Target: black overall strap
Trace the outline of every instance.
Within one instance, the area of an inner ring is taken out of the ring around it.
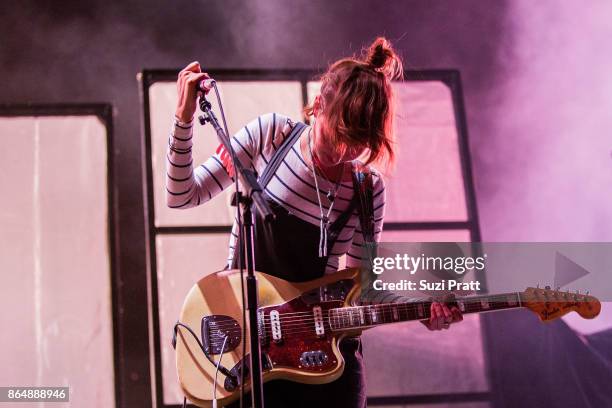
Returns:
[[[272,178],[285,157],[293,146],[295,142],[299,137],[306,126],[303,122],[297,122],[289,134],[285,139],[281,145],[275,152],[259,178],[259,182],[263,189],[266,187]]]
[[[363,249],[366,253],[364,259],[368,261],[370,265],[373,265],[373,261],[377,254],[377,243],[375,239],[375,221],[373,205],[373,178],[369,167],[357,161],[353,162],[353,182],[359,217],[359,221],[364,241]]]
[[[358,205],[360,225],[365,243],[375,243],[375,222],[373,206],[373,178],[370,169],[366,166],[356,161],[353,166],[353,184]]]
[[[348,221],[353,214],[354,210],[357,209],[364,242],[364,247],[368,252],[368,256],[371,263],[376,254],[377,244],[375,240],[375,221],[373,209],[373,181],[372,174],[369,168],[357,161],[352,162],[352,169],[354,196],[346,210],[341,214],[329,228],[330,243],[334,243]]]
[[[348,222],[354,211],[357,206],[357,201],[354,197],[349,204],[346,210],[340,214],[334,222],[329,226],[328,237],[328,254],[331,250],[338,237]]]

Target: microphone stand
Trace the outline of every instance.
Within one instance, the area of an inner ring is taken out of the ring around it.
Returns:
[[[204,91],[199,102],[200,109],[204,114],[198,118],[202,125],[210,122],[217,134],[219,139],[232,159],[235,175],[239,177],[246,192],[243,194],[237,191],[233,199],[233,205],[241,206],[243,215],[244,239],[245,247],[240,246],[240,251],[246,250],[246,267],[247,271],[246,284],[246,289],[248,317],[249,321],[250,359],[251,393],[253,408],[264,408],[263,395],[261,349],[259,336],[257,279],[254,274],[254,245],[252,203],[265,221],[269,222],[275,218],[274,214],[268,205],[262,194],[262,188],[258,181],[257,177],[253,171],[245,168],[237,157],[233,148],[229,137],[220,125],[215,115],[212,111],[210,102],[206,100]],[[241,257],[240,269],[243,270],[242,260],[245,257]]]

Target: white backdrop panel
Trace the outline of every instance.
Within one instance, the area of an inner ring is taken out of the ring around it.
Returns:
[[[417,230],[395,231],[387,231],[383,230],[381,241],[384,242],[460,242],[470,242],[470,230]]]
[[[158,235],[156,241],[158,292],[162,365],[162,372],[164,392],[164,403],[169,404],[182,403],[182,394],[177,379],[174,350],[170,343],[173,327],[177,320],[185,297],[193,285],[200,279],[210,273],[223,269],[226,263],[229,234],[187,234],[185,235]],[[197,334],[198,329],[194,328]]]
[[[479,317],[475,315],[468,315],[461,324],[455,324],[448,330],[431,332],[419,322],[403,323],[383,326],[367,331],[362,335],[367,378],[367,392],[369,396],[376,396],[488,391],[488,382],[485,374],[480,323]]]
[[[96,116],[71,116],[67,117],[28,117],[0,119],[0,136],[8,148],[0,149],[0,161],[3,165],[0,189],[4,194],[0,207],[0,310],[0,324],[4,329],[0,350],[1,361],[5,369],[0,370],[0,384],[30,386],[70,386],[70,406],[114,407],[114,388],[110,267],[108,234],[106,129]]]

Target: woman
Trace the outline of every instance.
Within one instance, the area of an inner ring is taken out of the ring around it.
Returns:
[[[321,93],[304,111],[314,124],[305,128],[292,144],[264,191],[278,219],[271,227],[256,219],[256,269],[292,281],[307,281],[338,270],[339,257],[346,254],[348,267],[360,265],[363,237],[357,212],[351,204],[354,197],[352,174],[357,157],[368,164],[390,165],[394,159],[392,80],[402,78],[402,62],[385,38],[377,38],[360,58],[345,58],[334,63],[322,77]],[[196,108],[197,84],[208,77],[195,61],[179,73],[177,84],[179,98],[173,131],[170,137],[167,159],[167,204],[172,208],[188,208],[202,204],[232,184],[233,169],[226,154],[222,149],[194,170],[191,155],[193,118]],[[265,385],[266,407],[302,406],[309,407],[364,407],[366,402],[360,342],[357,337],[343,340],[340,347],[347,363],[343,375],[333,383],[313,386],[283,381],[273,381]],[[233,137],[232,143],[243,166],[255,169],[261,175],[271,158],[283,143],[296,124],[289,118],[273,113],[261,116],[248,124]],[[379,241],[384,217],[385,188],[382,176],[370,167],[373,179],[374,239]],[[432,330],[439,330],[462,318],[459,310],[440,303],[433,303],[431,317],[425,324]],[[235,222],[230,241],[228,267],[236,267],[234,251],[239,232]]]

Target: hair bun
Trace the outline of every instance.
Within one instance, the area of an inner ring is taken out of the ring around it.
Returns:
[[[364,61],[366,63],[374,70],[383,74],[390,80],[399,79],[403,77],[403,66],[400,58],[393,49],[390,42],[385,37],[377,37],[366,51]]]

